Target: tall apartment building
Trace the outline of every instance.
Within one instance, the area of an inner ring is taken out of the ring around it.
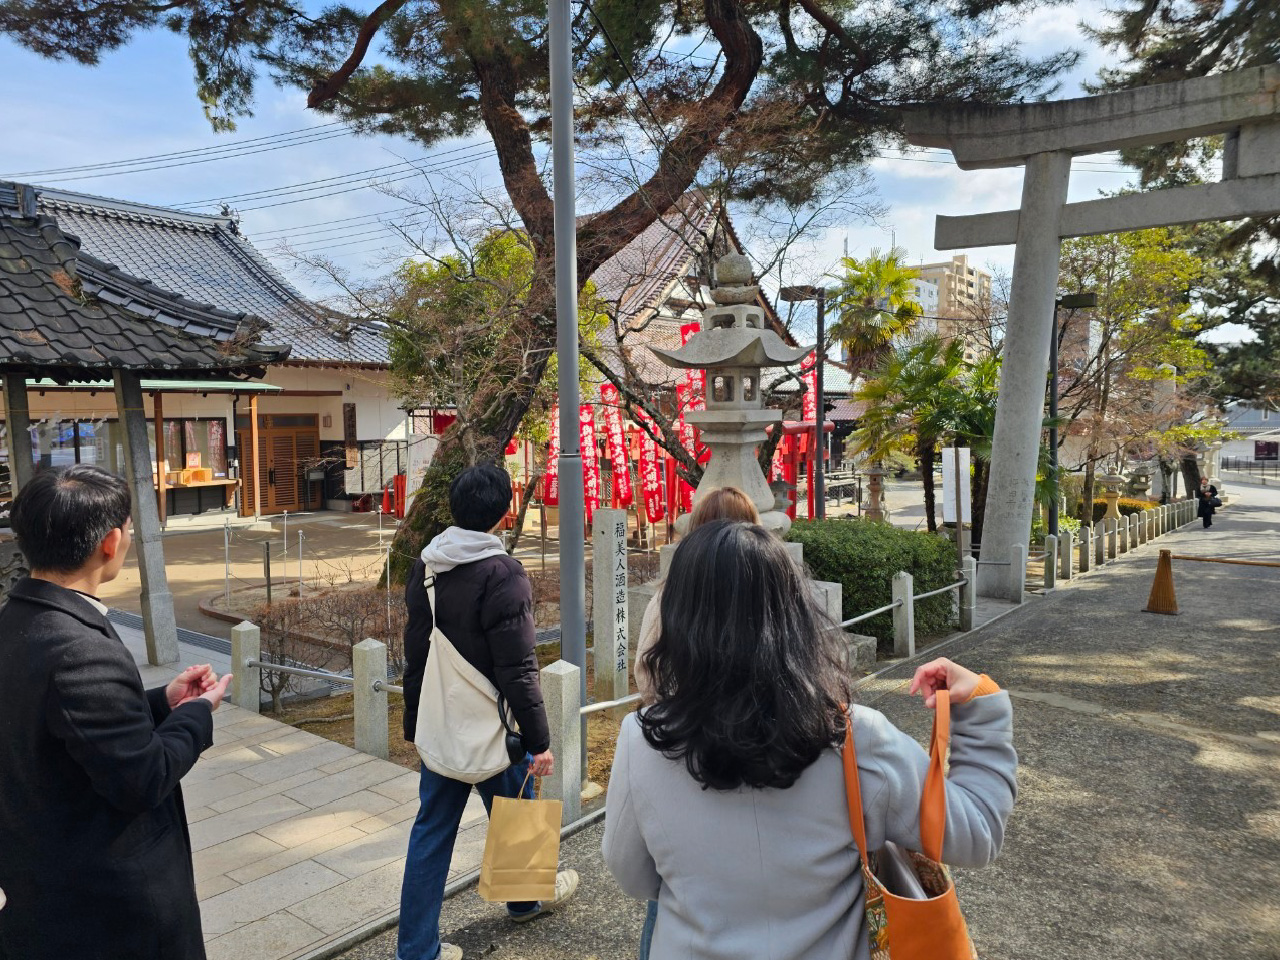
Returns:
[[[944,338],[959,338],[964,341],[966,359],[975,359],[987,340],[993,279],[989,273],[970,265],[968,255],[953,256],[949,261],[919,265],[916,269],[920,279],[937,289],[937,333]]]

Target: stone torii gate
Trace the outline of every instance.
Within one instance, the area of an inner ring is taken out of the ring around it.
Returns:
[[[911,113],[905,120],[905,136],[914,145],[950,149],[962,170],[1025,166],[1021,209],[959,217],[937,216],[934,245],[939,250],[1016,243],[1016,248],[994,434],[978,594],[1018,600],[1006,569],[1012,543],[1025,542],[1030,528],[1062,238],[1280,213],[1280,65],[1269,66],[1097,96],[1033,104],[930,109]],[[1227,135],[1221,182],[1067,204],[1066,199],[1072,157],[1219,134]]]

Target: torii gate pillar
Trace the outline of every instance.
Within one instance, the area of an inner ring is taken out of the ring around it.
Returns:
[[[949,148],[963,170],[1026,165],[1020,210],[959,217],[937,217],[935,246],[938,250],[1015,243],[1014,274],[1005,336],[978,581],[979,595],[1014,599],[1015,580],[1005,570],[1014,546],[1029,539],[1062,238],[1280,213],[1280,64],[1240,71],[1092,97],[1033,104],[929,109],[908,114],[904,124],[906,137],[914,145]],[[1066,204],[1071,157],[1225,133],[1228,141],[1222,182]]]

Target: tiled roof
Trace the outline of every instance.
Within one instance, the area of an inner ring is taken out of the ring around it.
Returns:
[[[0,363],[8,370],[60,380],[98,378],[109,368],[157,372],[246,372],[260,375],[261,367],[288,357],[288,348],[266,347],[254,342],[258,329],[243,316],[215,310],[171,294],[93,258],[82,257],[77,246],[50,216],[33,214],[28,188],[0,185]]]
[[[389,361],[386,342],[375,328],[338,317],[309,301],[297,290],[238,232],[235,222],[228,217],[208,216],[59,190],[36,187],[40,211],[55,216],[64,230],[78,238],[84,252],[201,304],[211,304],[228,312],[249,314],[267,323],[269,341],[292,344],[291,361],[386,365]]]

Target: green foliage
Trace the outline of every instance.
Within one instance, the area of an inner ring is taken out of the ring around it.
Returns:
[[[845,256],[841,261],[841,274],[830,301],[837,318],[830,331],[833,339],[844,345],[855,367],[861,369],[875,364],[891,350],[894,342],[910,332],[919,320],[921,309],[915,299],[912,282],[919,274],[906,264],[907,254],[903,249],[895,248],[885,253],[873,248],[863,260]]]
[[[1117,508],[1121,515],[1126,517],[1157,506],[1159,502],[1128,497],[1120,497],[1117,504]],[[1093,522],[1095,523],[1102,519],[1107,509],[1107,503],[1105,499],[1094,499],[1093,508]]]
[[[1035,514],[1032,519],[1031,528],[1030,545],[1036,547],[1043,547],[1044,539],[1049,533],[1047,518],[1041,514]],[[1073,517],[1060,515],[1058,521],[1059,535],[1065,531],[1074,535],[1078,534],[1081,524],[1079,520]]]
[[[795,522],[786,539],[804,545],[804,560],[815,579],[842,584],[842,613],[845,620],[891,602],[891,580],[899,570],[913,574],[915,594],[927,592],[955,581],[957,559],[954,545],[946,539],[932,534],[900,529],[885,523],[832,519]],[[916,635],[927,637],[943,633],[954,626],[952,594],[945,594],[915,604]],[[853,626],[852,631],[875,636],[883,643],[893,644],[892,614],[885,613]]]

